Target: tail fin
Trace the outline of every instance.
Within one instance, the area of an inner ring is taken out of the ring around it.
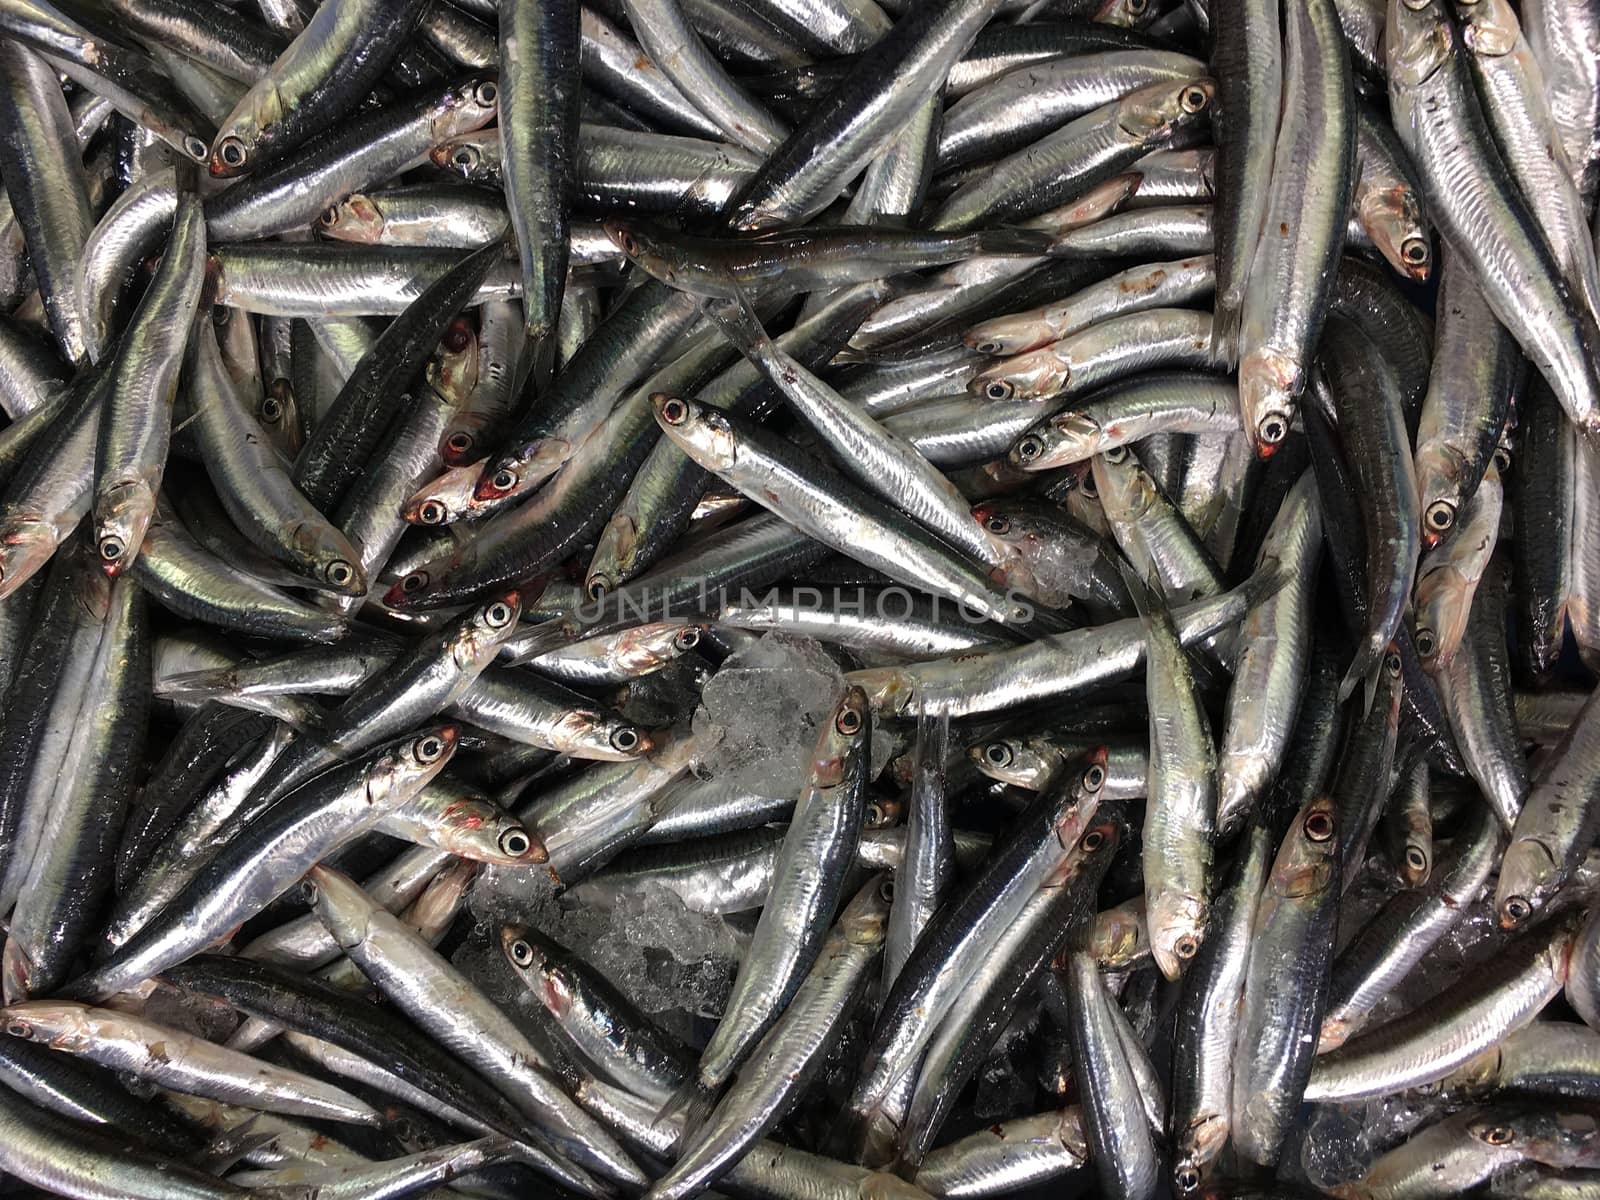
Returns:
[[[731,299],[710,299],[704,305],[704,312],[722,331],[731,343],[749,357],[770,348],[773,343],[746,297],[740,294]]]
[[[1241,317],[1241,310],[1236,307],[1225,307],[1220,302],[1214,308],[1211,347],[1212,359],[1219,365],[1231,370],[1238,366],[1238,345]]]
[[[654,1123],[655,1128],[664,1129],[681,1120],[682,1128],[678,1145],[683,1146],[711,1113],[717,1101],[717,1089],[703,1084],[697,1074],[692,1074],[662,1108]]]
[[[981,255],[1002,256],[1045,257],[1054,240],[1048,231],[1010,227],[993,228],[975,233],[978,251]]]

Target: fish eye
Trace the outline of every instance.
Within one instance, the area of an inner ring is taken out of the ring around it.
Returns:
[[[497,601],[487,606],[484,612],[484,618],[487,624],[493,628],[502,628],[512,620],[513,614],[509,605],[502,601]]]
[[[1143,16],[1148,8],[1148,0],[1127,0],[1126,8],[1129,14],[1136,18]]]
[[[1007,534],[1011,528],[1011,521],[1001,514],[994,514],[987,518],[985,526],[988,531],[997,535]]]
[[[886,824],[886,815],[881,805],[874,802],[869,804],[864,814],[865,824],[870,828],[878,828]]]
[[[1430,629],[1421,628],[1416,631],[1414,640],[1416,649],[1419,655],[1424,658],[1430,658],[1438,648],[1436,637]]]
[[[1525,897],[1514,895],[1507,898],[1502,907],[1502,913],[1505,921],[1514,925],[1525,921],[1532,914],[1532,905]]]
[[[275,424],[280,420],[283,414],[283,405],[276,397],[269,395],[263,399],[260,410],[261,415],[268,423]]]
[[[990,400],[1001,401],[1012,399],[1016,390],[1015,385],[1012,381],[1004,379],[995,379],[987,383],[984,388],[984,396]]]
[[[499,847],[504,854],[513,858],[519,858],[528,853],[531,847],[531,841],[524,830],[513,828],[503,832],[499,839]]]
[[[1407,864],[1412,870],[1420,872],[1428,866],[1428,859],[1419,846],[1411,846],[1406,849],[1405,856]]]
[[[5,1025],[5,1032],[11,1036],[21,1038],[30,1038],[33,1032],[33,1028],[30,1023],[22,1020],[12,1020]]]
[[[1408,265],[1419,266],[1426,263],[1430,256],[1430,245],[1426,239],[1414,236],[1404,240],[1401,247],[1401,257]]]
[[[206,143],[197,137],[191,135],[184,138],[184,148],[189,157],[199,163],[204,163],[208,156],[208,147]]]
[[[895,890],[892,877],[886,877],[879,883],[878,893],[881,899],[886,903],[893,903]]]
[[[1184,88],[1180,98],[1180,103],[1184,112],[1192,115],[1203,111],[1209,103],[1210,98],[1206,89],[1196,86]],[[1130,12],[1134,11],[1130,2]],[[1139,0],[1131,0],[1133,4]]]
[[[498,87],[493,81],[485,81],[478,84],[474,90],[474,98],[481,106],[488,107],[496,104],[498,97]]]
[[[243,141],[236,136],[230,135],[220,142],[217,149],[217,156],[226,165],[232,167],[241,166],[245,161],[247,156]]]
[[[1399,654],[1395,652],[1391,652],[1385,658],[1384,662],[1385,668],[1391,677],[1397,677],[1401,674],[1402,664]]]
[[[471,169],[475,164],[479,154],[473,146],[464,145],[457,148],[451,155],[451,161],[459,167]]]
[[[685,626],[674,635],[673,642],[674,647],[681,651],[687,651],[696,647],[700,640],[701,634],[699,628],[695,626]]]
[[[1318,809],[1307,814],[1303,822],[1303,830],[1307,838],[1314,843],[1327,842],[1334,832],[1334,823],[1332,815],[1326,810]]]
[[[1085,789],[1091,792],[1097,791],[1103,786],[1106,776],[1105,768],[1099,764],[1093,764],[1084,771],[1083,782]]]
[[[422,764],[428,765],[438,760],[444,752],[445,746],[444,740],[435,735],[427,735],[416,742],[414,748],[415,755]]]
[[[108,535],[100,541],[98,549],[102,559],[108,562],[113,562],[121,558],[125,550],[125,543],[118,537],[114,535]]]
[[[978,353],[990,356],[1000,355],[1003,351],[1003,347],[1001,343],[993,339],[987,339],[975,345],[974,348]]]
[[[1174,1184],[1178,1191],[1185,1193],[1192,1192],[1198,1189],[1201,1183],[1201,1175],[1199,1169],[1191,1163],[1181,1163],[1175,1169],[1173,1178]]]
[[[610,589],[610,584],[608,578],[602,574],[593,574],[587,582],[587,591],[590,598],[596,601],[603,599]]]
[[[333,227],[340,221],[340,211],[339,206],[335,205],[325,210],[319,218],[319,224],[325,228]]]
[[[1104,451],[1101,456],[1106,462],[1112,465],[1120,465],[1127,460],[1129,452],[1126,446],[1118,445]]]
[[[1282,442],[1288,433],[1288,420],[1280,413],[1268,413],[1260,423],[1258,429],[1258,435],[1263,444],[1270,445],[1276,445]]]
[[[447,447],[453,453],[462,455],[470,451],[474,443],[473,437],[470,433],[463,431],[452,434],[447,440]]]
[[[610,740],[612,747],[621,753],[630,753],[639,747],[641,740],[637,730],[630,726],[623,726],[612,733]]]
[[[1106,838],[1105,833],[1099,828],[1088,830],[1080,840],[1080,848],[1087,853],[1093,853],[1097,851],[1105,844]]]
[[[404,594],[416,594],[428,586],[429,578],[427,571],[419,570],[409,574],[402,580],[401,587]]]
[[[1014,754],[1010,746],[1005,741],[994,741],[985,746],[983,753],[985,761],[996,767],[1001,768],[1008,767],[1014,758]]]
[[[668,397],[661,405],[660,410],[662,418],[668,425],[677,426],[686,422],[689,414],[688,406],[685,401],[678,397]]]
[[[1178,958],[1185,960],[1192,959],[1199,949],[1199,942],[1191,935],[1185,934],[1174,943],[1173,949]]]
[[[1456,507],[1448,501],[1438,500],[1429,505],[1425,517],[1430,530],[1440,533],[1447,531],[1453,526],[1456,518]]]
[[[418,517],[423,524],[430,525],[442,524],[446,515],[445,506],[436,500],[428,499],[420,506],[418,512]]]
[[[522,939],[517,939],[510,944],[509,953],[514,964],[520,967],[527,967],[533,962],[534,954],[532,947],[528,942]]]
[[[1044,447],[1039,439],[1030,436],[1022,439],[1018,442],[1015,449],[1016,457],[1021,461],[1031,461],[1039,457],[1043,452]]]
[[[1503,1146],[1508,1145],[1514,1140],[1515,1134],[1512,1128],[1502,1125],[1495,1125],[1484,1130],[1481,1135],[1481,1140],[1492,1146]]]
[[[327,582],[337,587],[347,587],[355,580],[355,569],[349,562],[339,559],[329,563],[324,572],[324,576]]]
[[[1080,485],[1080,489],[1084,497],[1091,500],[1098,500],[1098,494],[1097,485],[1094,481],[1092,474],[1085,474]]]
[[[517,486],[518,476],[516,472],[508,468],[504,468],[494,474],[491,480],[491,485],[497,490],[503,492],[509,492]]]
[[[862,727],[862,714],[853,707],[843,707],[836,716],[835,726],[838,732],[845,736],[852,736],[860,731]]]

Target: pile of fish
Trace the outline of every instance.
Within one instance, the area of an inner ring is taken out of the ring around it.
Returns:
[[[1600,279],[1592,224],[1600,177],[1600,0],[589,0],[0,0],[0,1195],[154,1200],[724,1196],[800,1200],[1028,1197],[1600,1198]]]

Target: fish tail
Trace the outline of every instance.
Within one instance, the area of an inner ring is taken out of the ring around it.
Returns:
[[[1044,256],[1049,252],[1053,239],[1047,231],[1008,227],[979,231],[974,235],[979,253],[984,255],[1005,256],[1010,255],[1036,257]]]

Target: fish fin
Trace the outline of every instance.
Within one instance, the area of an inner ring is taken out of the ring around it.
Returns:
[[[155,694],[164,698],[177,698],[203,700],[215,698],[224,693],[232,686],[234,667],[224,667],[178,673],[156,682]]]
[[[1339,686],[1338,697],[1340,703],[1346,702],[1354,693],[1358,685],[1363,688],[1363,716],[1369,713],[1374,701],[1383,664],[1381,655],[1375,662],[1369,662],[1369,656],[1364,652],[1358,654]]]
[[[660,1128],[681,1117],[683,1129],[678,1145],[683,1145],[711,1114],[717,1099],[717,1090],[702,1083],[697,1075],[691,1075],[662,1108],[655,1122],[655,1127]]]
[[[220,1175],[257,1150],[271,1143],[278,1136],[269,1130],[257,1132],[254,1128],[261,1114],[254,1114],[239,1124],[225,1131],[194,1153],[189,1160],[190,1164],[209,1174]]]
[[[1211,343],[1211,351],[1214,360],[1230,369],[1237,366],[1241,311],[1236,308],[1226,308],[1219,304],[1214,310]]]
[[[1019,256],[1042,257],[1047,254],[1054,240],[1047,231],[1006,226],[977,232],[975,236],[979,254],[998,256]]]
[[[1143,618],[1158,616],[1166,612],[1168,607],[1163,595],[1125,559],[1119,559],[1118,566],[1125,587],[1138,615]]]
[[[703,307],[706,314],[721,330],[731,343],[749,357],[770,347],[772,342],[747,297],[740,291],[731,299],[716,298],[708,299]]]

